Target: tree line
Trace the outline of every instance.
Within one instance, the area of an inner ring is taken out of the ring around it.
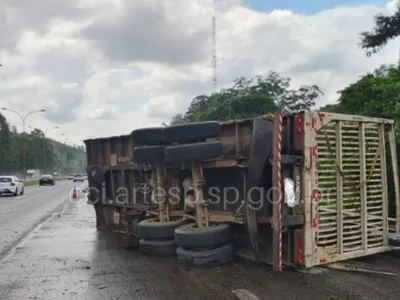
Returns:
[[[171,125],[185,123],[213,120],[225,121],[231,119],[237,119],[254,117],[266,113],[278,111],[291,112],[308,109],[315,105],[315,101],[323,94],[317,85],[303,86],[297,89],[290,88],[291,79],[280,76],[276,71],[271,71],[266,75],[248,79],[243,77],[236,79],[231,87],[220,91],[211,95],[200,95],[194,98],[185,113],[175,115],[170,122]]]
[[[23,167],[24,150],[25,148],[25,170],[38,169],[43,173],[50,173],[57,172],[63,174],[85,171],[86,155],[84,151],[84,147],[76,146],[69,146],[64,144],[47,138],[41,130],[35,129],[29,133],[18,132],[16,128],[10,126],[4,115],[0,113],[0,174],[15,175],[23,176]]]

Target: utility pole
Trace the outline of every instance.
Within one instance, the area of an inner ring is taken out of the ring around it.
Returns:
[[[212,81],[213,93],[215,94],[217,91],[217,65],[216,46],[216,4],[217,0],[213,0],[213,4],[212,21]]]
[[[39,110],[35,111],[28,112],[27,114],[23,115],[20,113],[14,110],[3,107],[0,109],[11,112],[16,114],[21,118],[23,127],[23,133],[25,136],[26,131],[25,130],[25,125],[27,117],[35,113],[39,113],[47,111],[44,109]],[[24,136],[23,142],[23,175],[24,181],[26,178],[26,145],[25,138]]]

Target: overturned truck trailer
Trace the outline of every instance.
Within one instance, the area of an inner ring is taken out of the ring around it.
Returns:
[[[136,130],[128,135],[86,140],[89,188],[89,202],[95,209],[98,229],[121,232],[137,237],[140,252],[150,254],[177,255],[178,261],[191,265],[219,265],[230,262],[235,254],[258,261],[273,263],[278,270],[283,265],[309,267],[391,250],[396,236],[400,231],[400,203],[398,169],[395,144],[394,122],[390,120],[357,116],[308,111],[289,115],[276,114],[225,122],[205,122]],[[388,183],[392,191],[389,200]]]

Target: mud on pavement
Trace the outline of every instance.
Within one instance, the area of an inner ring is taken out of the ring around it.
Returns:
[[[287,270],[281,273],[273,272],[270,267],[238,259],[232,265],[211,269],[191,269],[178,264],[174,258],[149,257],[141,255],[134,248],[127,248],[121,236],[96,230],[93,208],[86,204],[82,203],[76,205],[72,204],[62,215],[57,215],[31,235],[30,238],[17,245],[15,252],[0,264],[0,299],[14,300],[25,299],[164,299],[178,300],[182,299],[245,299],[249,300],[276,299],[282,300],[289,299],[336,299],[400,299],[400,286],[399,278],[395,278],[318,268],[318,272],[304,273],[293,270]],[[391,270],[400,274],[400,259],[377,256],[360,262]]]

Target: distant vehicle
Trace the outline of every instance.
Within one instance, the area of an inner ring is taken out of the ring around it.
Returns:
[[[26,172],[26,177],[32,179],[41,177],[40,176],[40,170],[38,169],[28,169]]]
[[[84,178],[82,174],[75,174],[73,180],[74,182],[81,181],[79,182],[84,182]]]
[[[82,174],[82,175],[85,181],[86,180],[88,179],[86,174]]]
[[[39,186],[48,185],[55,185],[55,179],[53,175],[47,174],[45,174],[41,176],[39,180]]]
[[[19,194],[23,195],[24,191],[24,184],[22,180],[15,176],[0,176],[0,195],[7,194],[14,194],[12,195],[16,196]]]
[[[69,180],[73,180],[74,179],[74,175],[73,174],[69,174],[71,175],[68,175],[67,179]]]

